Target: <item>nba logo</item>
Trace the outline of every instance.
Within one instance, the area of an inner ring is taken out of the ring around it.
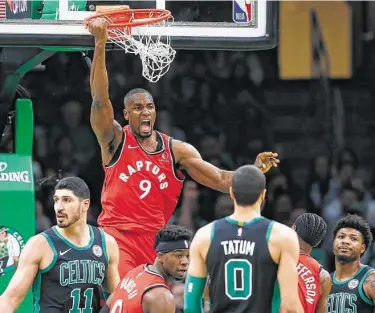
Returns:
[[[232,14],[233,14],[232,18],[235,23],[250,23],[250,22],[252,18],[252,6],[251,1],[253,0],[233,0],[233,7]]]

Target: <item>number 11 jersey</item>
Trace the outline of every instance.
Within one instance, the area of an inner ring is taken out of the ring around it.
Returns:
[[[108,262],[108,258],[104,233],[96,227],[89,226],[90,236],[90,240],[87,246],[83,247],[76,246],[61,235],[55,225],[41,234],[46,238],[54,255],[52,262],[46,269],[39,270],[33,284],[34,309],[33,313],[98,313],[105,301],[105,296],[102,285],[106,277]]]
[[[155,233],[167,224],[176,207],[182,189],[184,177],[181,172],[176,169],[172,148],[172,138],[164,134],[155,131],[158,144],[156,151],[152,153],[147,151],[140,145],[128,126],[125,126],[122,141],[109,165],[104,167],[105,177],[101,200],[103,209],[98,219],[98,224],[103,227],[107,226],[115,228],[121,231],[129,231],[133,233]]]
[[[209,277],[209,292],[211,307],[210,313],[249,313],[272,312],[272,301],[277,275],[278,266],[272,259],[268,247],[268,241],[272,228],[274,222],[263,217],[259,217],[242,224],[227,217],[216,221],[212,224],[211,242],[206,259],[206,264]]]

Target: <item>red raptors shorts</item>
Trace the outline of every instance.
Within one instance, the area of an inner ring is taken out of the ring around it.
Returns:
[[[120,231],[110,227],[100,227],[104,232],[114,237],[119,247],[120,256],[119,265],[119,270],[120,278],[122,278],[132,269],[142,264],[153,264],[156,256],[156,254],[153,244],[154,246],[155,235],[143,235],[125,232],[126,231]]]

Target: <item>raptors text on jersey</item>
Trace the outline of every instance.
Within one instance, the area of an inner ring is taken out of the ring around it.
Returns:
[[[160,183],[159,188],[161,190],[166,189],[168,186],[168,181],[165,181],[167,177],[165,173],[160,172],[160,168],[156,165],[151,162],[152,161],[148,161],[137,160],[133,165],[129,164],[125,170],[125,172],[120,173],[119,177],[123,182],[127,183],[132,175],[140,171],[145,171],[151,174],[155,175]],[[140,197],[141,199],[145,197],[147,193],[149,187],[148,185],[146,189],[144,192]]]

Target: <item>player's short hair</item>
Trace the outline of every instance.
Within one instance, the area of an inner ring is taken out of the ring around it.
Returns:
[[[162,240],[163,242],[167,241],[173,241],[186,240],[190,242],[192,240],[193,236],[193,232],[187,228],[182,226],[176,225],[167,225],[167,226],[160,230],[159,231],[156,236],[154,244],[154,248],[156,248]]]
[[[318,246],[321,241],[325,238],[327,231],[327,225],[323,218],[316,214],[312,213],[304,213],[297,218],[294,223],[296,227],[296,232],[299,237],[308,244],[314,247]]]
[[[74,195],[78,197],[80,200],[89,199],[90,199],[90,191],[88,186],[84,180],[78,177],[65,177],[58,182],[55,187],[55,191],[57,190],[66,189],[72,191]]]
[[[259,198],[261,194],[264,190],[266,186],[266,180],[265,176],[260,169],[255,166],[251,165],[246,165],[239,168],[234,172],[232,180],[232,189],[234,197],[238,205],[245,206],[254,204]]]
[[[351,228],[355,229],[361,233],[363,237],[364,243],[366,247],[366,250],[371,245],[373,238],[370,226],[365,219],[358,215],[354,214],[348,214],[337,222],[333,230],[334,238],[335,238],[339,230],[343,228]]]
[[[150,92],[145,89],[141,88],[136,88],[131,90],[125,95],[124,100],[124,106],[127,107],[133,95],[140,93],[143,93],[149,96],[152,100],[153,102],[153,98]]]

